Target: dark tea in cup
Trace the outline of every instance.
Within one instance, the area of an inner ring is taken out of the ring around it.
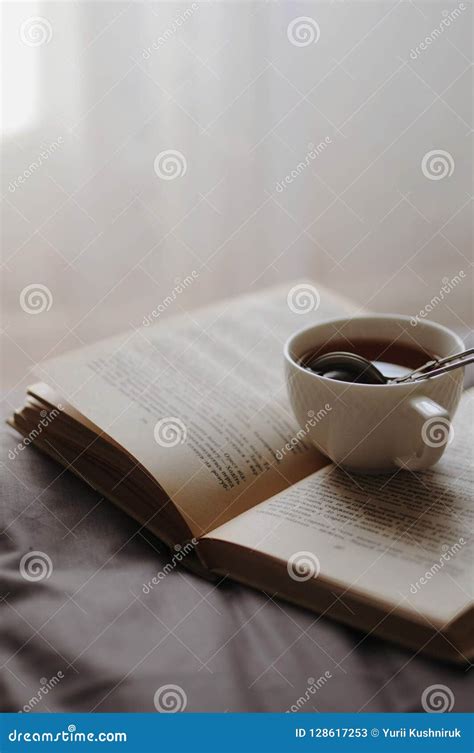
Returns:
[[[339,336],[330,339],[320,346],[305,353],[300,360],[301,366],[307,366],[320,356],[338,351],[353,353],[363,357],[374,364],[385,377],[392,378],[404,375],[422,366],[428,361],[437,357],[435,354],[428,352],[415,344],[410,344],[396,340],[390,340],[362,338],[347,338],[343,336]],[[324,373],[326,377],[346,381],[342,376],[338,376],[337,369],[333,372]]]

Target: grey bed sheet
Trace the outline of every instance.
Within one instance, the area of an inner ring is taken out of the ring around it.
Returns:
[[[31,447],[11,457],[19,438],[5,425],[1,431],[2,456],[0,542],[0,707],[1,711],[154,712],[166,696],[158,689],[172,685],[168,702],[191,712],[278,712],[297,708],[305,712],[367,711],[420,712],[423,690],[434,685],[445,685],[454,700],[453,711],[467,711],[472,693],[472,673],[407,651],[228,581],[215,585],[176,567],[146,594],[142,587],[169,562],[169,555],[158,540],[80,480]],[[21,558],[31,550],[45,553],[47,579],[28,582],[20,573]]]

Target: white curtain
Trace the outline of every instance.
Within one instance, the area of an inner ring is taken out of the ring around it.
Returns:
[[[30,360],[139,324],[179,282],[196,273],[167,315],[206,302],[280,281],[307,276],[355,299],[363,307],[416,314],[439,292],[444,280],[469,270],[473,228],[470,220],[472,152],[471,7],[462,3],[372,1],[362,2],[79,2],[6,3],[3,7],[4,72],[3,211],[3,253],[6,264],[6,322],[13,380]],[[470,324],[469,283],[453,286],[448,298],[429,315],[463,330]],[[54,301],[47,317],[28,317],[18,304],[20,290],[34,282],[49,287]],[[432,152],[443,174],[425,174]]]

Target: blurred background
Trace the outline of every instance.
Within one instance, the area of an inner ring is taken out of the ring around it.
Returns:
[[[31,380],[30,368],[45,358],[142,323],[158,307],[162,319],[192,307],[282,281],[306,278],[330,287],[370,309],[428,316],[466,334],[472,324],[472,3],[428,1],[226,2],[38,2],[2,3],[2,339],[4,384],[12,394]]]

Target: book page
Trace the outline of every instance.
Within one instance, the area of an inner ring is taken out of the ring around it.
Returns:
[[[205,538],[234,543],[283,561],[289,577],[293,574],[298,581],[298,566],[302,567],[301,589],[305,588],[304,565],[308,566],[309,575],[338,582],[347,591],[357,590],[370,597],[385,601],[393,608],[407,609],[416,614],[430,615],[434,621],[446,622],[472,602],[473,563],[472,536],[474,517],[472,486],[473,409],[474,389],[464,394],[453,424],[453,438],[440,462],[430,470],[414,473],[400,470],[386,476],[351,475],[334,465],[328,466],[209,534]]]
[[[287,403],[283,366],[283,344],[290,334],[317,321],[355,312],[355,308],[328,291],[305,284],[307,298],[288,297],[293,285],[289,284],[232,300],[153,325],[136,328],[123,335],[71,353],[44,364],[38,376],[63,395],[69,403],[131,453],[157,480],[180,510],[194,535],[199,535],[289,486],[328,462],[301,436],[292,442],[299,429]]]

